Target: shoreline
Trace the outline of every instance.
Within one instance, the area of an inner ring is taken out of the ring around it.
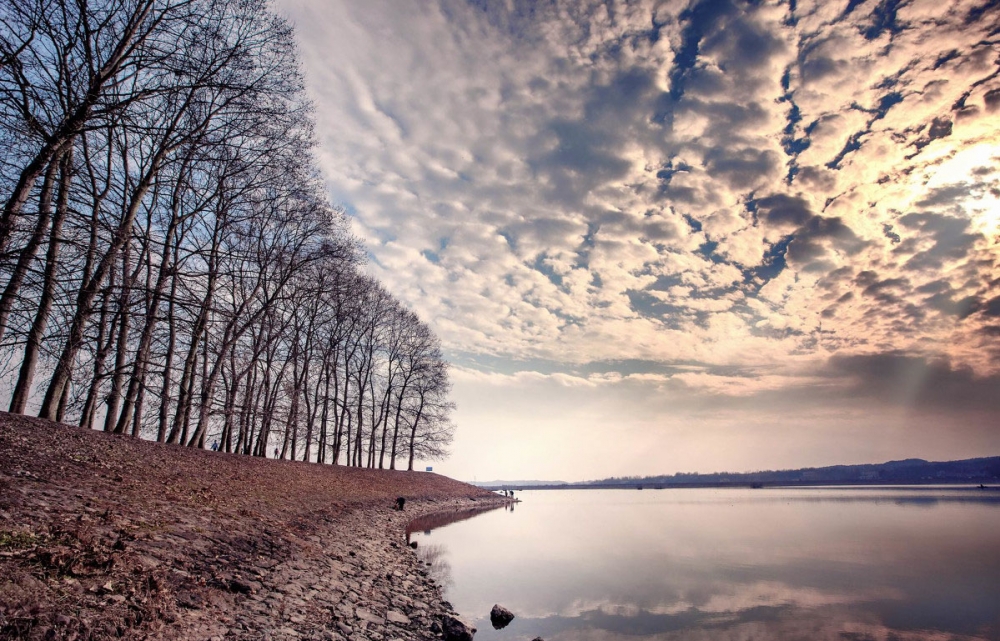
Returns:
[[[330,641],[411,641],[440,638],[430,627],[454,611],[406,541],[407,524],[427,515],[504,505],[509,499],[436,474],[377,470],[259,459],[154,443],[0,412],[0,597],[0,639],[123,639],[279,641],[320,638]],[[407,498],[404,511],[393,509],[398,496]]]
[[[188,631],[193,637],[211,639],[270,639],[280,641],[299,639],[411,641],[442,638],[430,628],[446,615],[461,618],[444,598],[442,588],[423,567],[416,551],[406,544],[406,528],[413,520],[465,511],[474,502],[477,512],[503,507],[507,500],[486,497],[478,499],[415,500],[402,512],[380,505],[360,507],[347,514],[339,525],[350,530],[351,538],[340,537],[340,527],[317,533],[297,543],[298,550],[286,561],[273,567],[261,581],[261,588],[237,601],[237,607],[244,606],[233,616],[214,623],[204,616],[192,621]]]

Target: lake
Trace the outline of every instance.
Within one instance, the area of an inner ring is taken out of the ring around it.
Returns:
[[[512,510],[494,510],[412,536],[419,553],[459,614],[478,629],[475,640],[613,641],[736,639],[937,640],[1000,639],[1000,491],[966,488],[860,488],[576,490],[523,491]],[[517,615],[508,628],[493,630],[488,613],[497,602]]]

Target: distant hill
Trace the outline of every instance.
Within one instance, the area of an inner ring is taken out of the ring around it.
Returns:
[[[533,487],[560,486],[569,485],[564,481],[522,480],[497,480],[486,482],[472,482],[469,484],[482,488],[491,489],[495,489],[517,487],[525,487],[529,486]]]
[[[908,459],[877,464],[846,465],[773,471],[698,473],[677,473],[672,475],[615,477],[576,483],[516,481],[477,484],[489,488],[512,487],[603,488],[628,487],[706,487],[784,485],[827,485],[936,484],[952,484],[956,483],[1000,485],[1000,456],[942,462],[931,462],[921,459]]]
[[[752,484],[756,483],[789,485],[804,484],[879,484],[987,483],[1000,483],[1000,456],[943,462],[931,462],[920,459],[908,459],[877,464],[845,465],[787,470],[740,473],[723,472],[702,474],[692,473],[644,477],[617,477],[588,482],[581,485],[599,485],[604,486],[645,484],[654,485]]]

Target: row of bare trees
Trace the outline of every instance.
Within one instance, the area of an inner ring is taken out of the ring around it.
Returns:
[[[196,447],[210,444],[228,452],[381,468],[441,455],[451,439],[448,375],[439,344],[427,326],[360,269],[361,252],[339,212],[324,197],[311,154],[312,124],[288,25],[269,11],[265,0],[5,0],[0,5],[0,193],[0,344],[6,353],[11,413],[36,409],[45,418]]]

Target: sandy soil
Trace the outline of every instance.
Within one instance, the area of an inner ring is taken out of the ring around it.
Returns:
[[[140,441],[0,412],[0,639],[373,639],[433,639],[442,615],[455,614],[405,541],[405,524],[417,516],[504,503],[496,495],[433,473],[365,470],[258,459]],[[392,509],[398,496],[408,499],[404,513]]]

